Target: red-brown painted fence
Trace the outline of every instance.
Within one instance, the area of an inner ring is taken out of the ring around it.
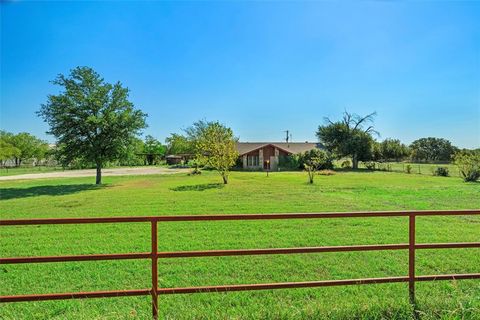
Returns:
[[[151,226],[151,251],[139,253],[77,255],[30,257],[10,257],[0,258],[0,264],[9,264],[109,260],[140,259],[151,259],[151,277],[152,285],[149,289],[78,292],[0,296],[0,303],[30,301],[131,296],[152,295],[152,312],[154,320],[158,318],[158,296],[165,294],[177,294],[277,289],[315,287],[405,282],[409,282],[409,295],[412,305],[415,300],[415,283],[418,281],[480,279],[480,273],[460,274],[425,275],[415,275],[415,251],[421,249],[472,248],[480,248],[480,242],[456,243],[429,243],[417,244],[415,238],[416,216],[443,216],[480,215],[480,210],[435,210],[433,211],[409,211],[397,212],[393,211],[373,212],[323,213],[256,214],[216,215],[161,216],[133,217],[81,218],[49,219],[0,220],[0,226],[40,225],[49,224],[86,224],[109,223],[142,223],[149,222]],[[158,252],[158,236],[157,227],[159,222],[180,221],[258,220],[285,219],[364,218],[371,217],[409,217],[409,242],[400,244],[361,245],[288,248],[223,250]],[[206,286],[196,287],[158,288],[158,259],[216,256],[228,256],[311,253],[357,251],[378,251],[381,250],[409,250],[409,268],[407,276],[372,278],[278,283]]]

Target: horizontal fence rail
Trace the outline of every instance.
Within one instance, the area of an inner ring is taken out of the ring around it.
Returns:
[[[445,216],[480,215],[480,210],[449,210],[357,212],[262,214],[208,215],[160,216],[132,217],[80,218],[0,220],[0,226],[16,226],[70,224],[127,223],[151,223],[151,251],[134,253],[75,255],[28,257],[8,257],[0,258],[0,264],[14,264],[60,262],[109,260],[151,259],[151,288],[146,289],[59,293],[0,296],[0,303],[15,302],[72,299],[133,296],[152,295],[152,313],[154,319],[158,319],[158,296],[166,294],[180,294],[278,289],[338,286],[386,283],[394,283],[409,282],[409,295],[412,305],[415,300],[415,281],[426,281],[480,279],[480,273],[460,274],[425,275],[416,276],[415,271],[415,251],[429,249],[468,248],[480,248],[480,242],[442,243],[416,243],[415,238],[416,233],[415,226],[417,216]],[[188,251],[158,252],[158,229],[158,222],[207,221],[251,220],[300,219],[353,218],[370,218],[373,217],[409,217],[409,243],[389,244],[334,246],[287,248],[247,249]],[[374,278],[314,281],[256,284],[226,285],[171,288],[158,288],[158,259],[173,258],[211,257],[257,255],[300,254],[334,252],[377,251],[381,250],[408,250],[409,254],[408,264],[409,268],[407,276]]]

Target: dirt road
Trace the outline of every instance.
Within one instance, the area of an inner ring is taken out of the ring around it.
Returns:
[[[95,169],[87,169],[83,170],[70,170],[41,173],[24,174],[8,176],[1,176],[0,181],[11,180],[37,179],[50,178],[82,177],[93,177],[97,174]],[[125,168],[103,169],[102,172],[102,176],[114,176],[137,175],[171,174],[180,173],[186,173],[190,171],[190,169],[181,169],[177,168],[173,169],[161,167],[138,167],[134,168]]]

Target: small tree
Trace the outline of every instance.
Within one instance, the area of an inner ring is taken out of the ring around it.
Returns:
[[[480,151],[462,151],[454,154],[454,162],[458,167],[464,181],[467,182],[472,182],[477,181],[480,177]]]
[[[316,172],[318,167],[321,165],[322,161],[322,159],[318,157],[314,156],[315,157],[310,157],[304,161],[304,167],[308,174],[309,183],[313,185],[315,173]]]
[[[203,122],[200,126],[198,121],[193,127],[198,129],[192,136],[195,146],[197,160],[206,166],[216,169],[222,177],[224,185],[228,183],[228,179],[230,168],[235,165],[238,155],[235,144],[237,140],[235,138],[231,129],[217,122]]]
[[[38,115],[44,119],[50,126],[49,134],[54,135],[57,139],[59,157],[63,160],[64,164],[77,159],[88,163],[93,162],[96,167],[96,184],[101,184],[101,170],[106,162],[120,159],[141,129],[146,127],[145,120],[146,114],[136,109],[128,99],[129,90],[123,87],[119,81],[113,85],[105,82],[93,69],[86,67],[77,67],[71,71],[69,76],[59,75],[52,83],[63,87],[64,91],[57,95],[49,95],[47,103],[42,105]]]
[[[328,170],[333,169],[334,165],[332,164],[334,159],[331,153],[321,149],[315,148],[300,154],[298,157],[299,162],[301,167],[304,167],[305,164],[313,163],[316,165],[315,170]]]

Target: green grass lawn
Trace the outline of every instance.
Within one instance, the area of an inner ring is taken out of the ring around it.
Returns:
[[[8,176],[24,174],[39,173],[52,172],[57,171],[61,171],[65,170],[64,168],[60,167],[39,166],[36,166],[32,167],[9,167],[11,168],[6,167],[0,168],[0,176]]]
[[[2,219],[148,215],[314,212],[374,210],[449,209],[480,208],[480,183],[464,183],[457,177],[450,178],[382,172],[344,172],[331,176],[317,176],[314,185],[306,184],[306,174],[301,172],[264,174],[233,172],[228,186],[222,186],[220,176],[213,172],[205,172],[200,176],[174,175],[156,176],[104,177],[105,185],[101,187],[92,186],[93,178],[86,178],[0,182],[1,194],[0,208]],[[160,296],[160,318],[179,319],[411,319],[413,315],[408,299],[408,284],[401,283],[359,286]],[[360,218],[354,219],[192,222],[159,223],[159,250],[164,251],[341,245],[408,242],[408,218]],[[165,259],[159,261],[159,283],[161,287],[300,281],[407,275],[408,251],[396,251]],[[51,263],[27,265],[1,265],[0,270],[0,295],[37,293],[147,288],[150,284],[150,261],[146,260]],[[149,251],[150,233],[148,224],[86,225],[1,227],[0,256],[23,256],[135,252]],[[0,319],[149,319],[151,312],[150,297],[114,298],[6,304],[0,306]],[[419,314],[422,319],[480,319],[480,280],[416,283]],[[480,241],[480,217],[419,217],[417,223],[417,242]],[[446,249],[417,251],[417,274],[467,273],[480,271],[480,249]]]
[[[405,172],[405,167],[410,164],[411,168],[411,174],[415,174],[432,175],[433,171],[438,167],[445,167],[449,169],[450,176],[459,177],[459,171],[457,166],[452,164],[437,164],[415,163],[392,162],[388,162],[391,171],[396,172]],[[71,170],[67,168],[51,166],[24,166],[20,167],[15,167],[5,168],[7,167],[0,168],[0,176],[7,176],[24,174],[49,172]],[[337,168],[340,168],[342,160],[339,160],[334,163]],[[169,167],[163,163],[159,165],[154,165],[153,167]],[[364,170],[365,167],[364,162],[360,162],[359,167]],[[125,166],[108,166],[108,168],[125,168]],[[385,167],[386,163],[382,163],[383,167]],[[152,166],[139,166],[142,167],[150,167]]]

